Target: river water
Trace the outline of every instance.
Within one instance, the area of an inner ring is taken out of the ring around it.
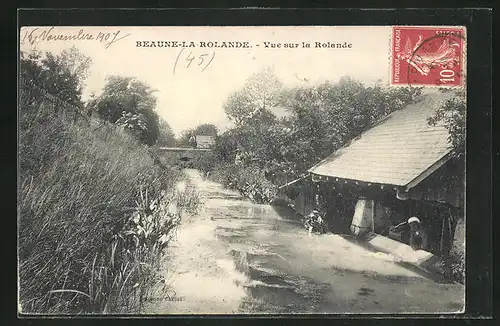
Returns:
[[[163,264],[165,284],[157,287],[155,294],[144,307],[144,314],[265,314],[342,313],[447,313],[461,310],[464,299],[464,288],[460,285],[446,282],[400,265],[389,255],[372,251],[348,236],[334,235],[310,235],[303,229],[294,213],[287,209],[252,203],[217,183],[204,180],[196,170],[185,170],[191,180],[190,185],[198,190],[205,205],[197,216],[184,216],[175,241],[171,244]]]

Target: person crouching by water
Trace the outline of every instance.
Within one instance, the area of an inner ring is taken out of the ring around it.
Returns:
[[[397,233],[400,229],[404,227],[409,226],[410,236],[410,245],[413,250],[426,250],[428,246],[428,240],[427,233],[421,224],[420,220],[416,217],[411,217],[406,221],[401,223],[395,226],[394,229]]]
[[[317,209],[314,209],[310,214],[306,216],[304,223],[304,227],[308,230],[310,236],[313,232],[322,234],[327,232],[328,228],[324,219],[324,214],[320,213]]]

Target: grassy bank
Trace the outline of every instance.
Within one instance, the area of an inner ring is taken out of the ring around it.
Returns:
[[[175,186],[184,177],[179,170],[159,166],[151,156],[149,149],[124,132],[111,125],[105,125],[98,128],[68,122],[46,110],[42,106],[36,110],[20,107],[19,162],[20,166],[18,218],[19,278],[19,294],[20,310],[24,313],[120,313],[137,311],[149,288],[156,281],[159,259],[184,211],[196,209],[197,199],[193,191],[179,190]]]

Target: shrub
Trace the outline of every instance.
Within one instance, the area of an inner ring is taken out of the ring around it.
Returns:
[[[453,248],[448,256],[440,258],[436,266],[438,270],[451,280],[458,282],[465,285],[465,264],[466,266],[465,257],[465,252],[456,248]]]
[[[219,165],[210,175],[212,179],[223,184],[228,187],[240,191],[245,196],[257,203],[271,203],[277,195],[277,187],[268,180],[266,178],[263,171],[256,166],[247,166],[231,164]]]
[[[452,279],[463,284],[465,283],[465,264],[466,266],[465,254],[464,250],[461,250],[455,249],[451,251],[451,274]]]
[[[179,220],[180,208],[175,214],[167,212],[167,208],[183,199],[181,208],[196,202],[196,198],[187,200],[175,190],[174,186],[181,178],[180,172],[170,169],[160,169],[154,162],[145,146],[140,144],[130,135],[112,125],[106,125],[96,128],[70,123],[44,110],[43,105],[37,110],[20,108],[20,157],[19,217],[18,222],[19,292],[20,308],[23,313],[59,313],[132,312],[137,310],[151,282],[155,282],[158,258]]]
[[[212,152],[206,152],[208,153],[204,153],[198,157],[194,160],[194,168],[198,169],[201,172],[206,174],[207,173],[211,172],[220,165],[221,159],[216,153]]]

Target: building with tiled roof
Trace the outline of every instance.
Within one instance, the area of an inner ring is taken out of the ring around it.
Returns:
[[[349,144],[338,150],[322,161],[310,168],[309,172],[317,179],[327,178],[346,183],[354,183],[365,185],[376,185],[392,187],[396,189],[401,193],[416,193],[417,186],[425,184],[424,180],[434,177],[435,172],[447,164],[451,157],[452,148],[448,140],[449,135],[447,130],[442,124],[432,125],[428,124],[428,118],[432,116],[436,110],[450,95],[436,91],[423,95],[421,100],[389,115],[382,121],[356,138]],[[457,205],[460,199],[456,192],[452,194],[441,194],[450,197],[450,201]]]
[[[453,94],[435,90],[431,92],[427,91],[418,101],[392,113],[368,130],[309,169],[313,183],[312,190],[297,197],[301,209],[306,210],[318,204],[318,196],[323,197],[324,209],[334,215],[331,221],[340,218],[350,224],[351,232],[358,235],[368,232],[390,234],[391,226],[403,222],[412,216],[417,216],[431,233],[434,248],[428,249],[436,253],[448,252],[447,245],[453,237],[455,225],[463,216],[463,204],[465,189],[465,165],[463,159],[456,159],[452,154],[452,148],[449,142],[449,134],[445,126],[428,124],[428,119]],[[316,203],[308,204],[312,198],[316,198]],[[303,184],[302,189],[309,189]]]
[[[389,115],[381,122],[356,138],[352,142],[309,169],[310,173],[326,176],[375,183],[412,187],[427,174],[437,169],[446,161],[451,149],[448,139],[448,131],[443,125],[430,126],[427,120],[434,112],[439,104],[444,98],[443,94],[426,94],[423,99]]]

